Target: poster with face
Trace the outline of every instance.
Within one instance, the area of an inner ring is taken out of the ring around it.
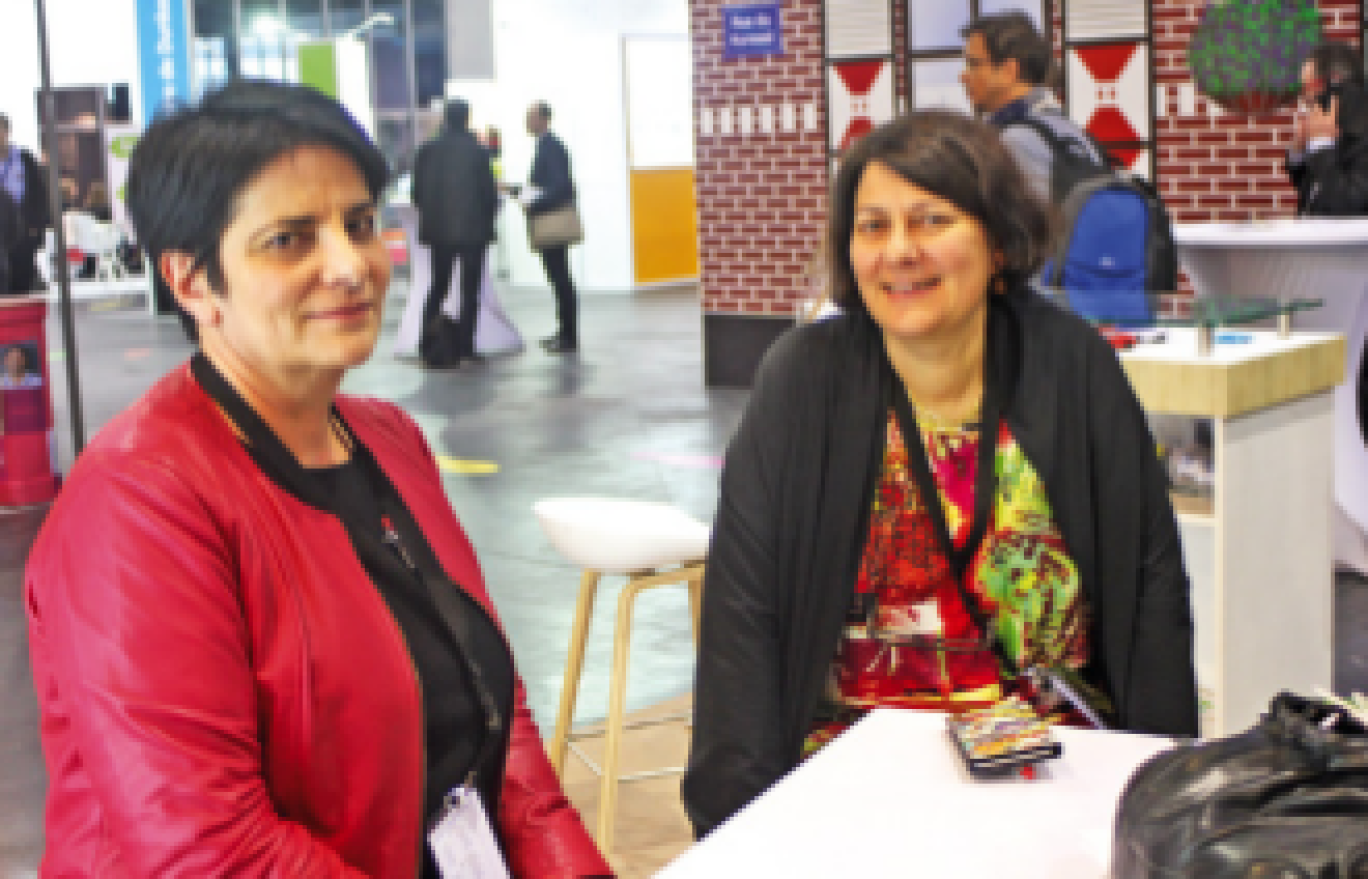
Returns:
[[[0,415],[4,416],[0,430],[5,435],[20,433],[42,433],[48,430],[46,396],[36,340],[0,344]]]

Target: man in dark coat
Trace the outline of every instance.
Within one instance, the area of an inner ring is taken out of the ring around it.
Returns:
[[[10,271],[8,253],[18,242],[22,233],[22,224],[17,205],[4,187],[0,185],[0,295],[11,290],[9,282]]]
[[[419,240],[431,249],[432,283],[424,306],[420,353],[426,365],[441,368],[479,361],[474,342],[481,281],[487,248],[493,239],[498,196],[487,152],[468,128],[469,106],[464,100],[452,99],[446,105],[444,126],[437,136],[420,147],[416,157],[413,178],[413,201],[419,213]],[[460,266],[461,312],[453,327],[441,313],[457,259]]]
[[[1364,67],[1358,50],[1346,43],[1328,40],[1317,46],[1304,62],[1300,74],[1301,96],[1305,111],[1294,118],[1293,140],[1286,157],[1286,171],[1298,194],[1298,214],[1304,216],[1341,217],[1368,216],[1368,101],[1365,97]]]
[[[551,112],[549,105],[540,101],[530,107],[527,116],[527,130],[536,140],[534,157],[528,181],[538,194],[526,206],[528,218],[558,209],[576,201],[567,148],[559,139],[549,131]],[[572,353],[578,350],[577,309],[577,295],[570,273],[568,261],[568,243],[541,247],[538,251],[555,294],[558,325],[558,333],[541,341],[542,347],[550,353]]]
[[[10,279],[7,291],[25,293],[38,289],[41,285],[36,265],[36,254],[43,244],[45,231],[50,222],[50,212],[45,174],[33,154],[10,143],[10,123],[7,116],[0,114],[0,185],[18,207],[21,225],[20,233],[8,249],[7,255]]]

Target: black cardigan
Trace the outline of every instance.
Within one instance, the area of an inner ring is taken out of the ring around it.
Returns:
[[[849,605],[865,540],[870,502],[882,461],[887,383],[895,381],[878,332],[867,316],[849,315],[793,329],[773,345],[760,369],[749,404],[727,454],[705,581],[691,751],[682,790],[686,810],[701,837],[797,765]],[[1025,289],[990,297],[989,360],[1004,395],[1004,418],[1046,487],[1052,510],[1093,612],[1091,677],[1111,695],[1124,730],[1195,735],[1198,724],[1188,580],[1166,484],[1144,414],[1110,346],[1082,320]]]

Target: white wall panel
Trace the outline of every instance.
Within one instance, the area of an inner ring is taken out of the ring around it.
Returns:
[[[909,31],[909,48],[914,51],[924,50],[951,49],[958,50],[963,44],[963,39],[960,35],[961,29],[969,23],[970,13],[968,0],[907,0]]]
[[[1077,40],[1105,38],[1146,38],[1146,4],[1137,0],[1066,0],[1064,21],[1065,39],[1070,41]]]
[[[891,8],[889,0],[828,0],[825,11],[826,33],[826,57],[833,58],[884,55],[892,54],[892,37]]]

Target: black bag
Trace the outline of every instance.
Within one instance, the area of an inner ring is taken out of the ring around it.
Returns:
[[[1260,722],[1246,732],[1219,740],[1182,746],[1153,757],[1134,773],[1120,799],[1114,835],[1112,879],[1254,879],[1361,879],[1368,876],[1368,731],[1347,710],[1284,692],[1276,697]]]

